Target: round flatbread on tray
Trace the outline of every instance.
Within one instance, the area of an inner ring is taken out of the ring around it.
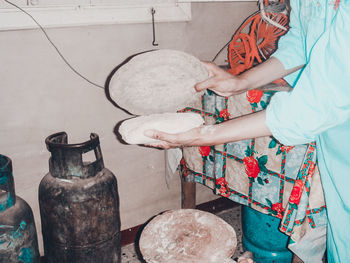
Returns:
[[[191,55],[181,51],[164,49],[143,53],[135,56],[117,70],[111,77],[108,88],[110,97],[119,107],[134,115],[143,115],[170,112],[174,112],[190,106],[200,100],[202,93],[195,92],[194,85],[208,78],[208,72],[204,64],[198,59]]]
[[[130,144],[147,144],[154,143],[159,141],[155,139],[144,136],[144,131],[153,129],[169,133],[176,133],[185,132],[189,130],[200,126],[204,124],[204,120],[201,115],[190,112],[185,113],[172,113],[152,114],[144,116],[140,116],[136,117],[123,121],[118,130],[119,133],[124,141]]]

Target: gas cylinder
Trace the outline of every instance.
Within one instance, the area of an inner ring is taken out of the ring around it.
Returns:
[[[66,132],[60,132],[47,137],[45,141],[51,156],[49,162],[49,172],[41,181],[39,187],[39,200],[45,256],[45,262],[50,263],[54,262],[65,263],[117,263],[121,262],[120,224],[119,203],[117,180],[111,171],[104,167],[103,159],[98,134],[91,133],[89,141],[76,144],[68,144],[68,137]],[[87,153],[93,153],[93,160],[86,161]]]
[[[37,263],[40,261],[40,257],[38,249],[37,234],[32,211],[29,205],[21,198],[15,195],[14,182],[12,171],[12,162],[10,158],[0,154],[0,262],[13,263],[17,262],[28,263]]]

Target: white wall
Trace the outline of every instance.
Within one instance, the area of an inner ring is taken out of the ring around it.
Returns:
[[[41,246],[41,230],[37,196],[37,191],[40,180],[48,171],[48,162],[49,154],[44,143],[46,136],[59,131],[67,131],[71,143],[79,143],[88,139],[90,132],[96,132],[100,137],[105,164],[118,178],[121,207],[122,230],[141,224],[154,215],[165,210],[180,207],[180,189],[179,178],[175,178],[171,183],[169,190],[166,186],[164,176],[164,160],[162,151],[134,146],[122,145],[116,140],[113,130],[117,122],[128,117],[126,113],[116,108],[107,100],[103,91],[92,86],[74,74],[61,60],[39,30],[16,31],[0,32],[0,153],[10,157],[13,162],[17,194],[26,200],[34,211]],[[107,76],[111,70],[129,56],[138,52],[152,49],[152,24],[135,24],[133,25],[115,25],[49,29],[48,34],[71,63],[83,74],[87,76],[93,81],[103,85]],[[242,20],[258,8],[255,2],[218,3],[198,3],[192,5],[193,21],[185,23],[162,23],[156,25],[158,48],[168,48],[186,51],[203,60],[211,60],[216,53],[230,38]],[[198,204],[215,198],[210,190],[199,185]],[[217,61],[223,64],[225,54]]]

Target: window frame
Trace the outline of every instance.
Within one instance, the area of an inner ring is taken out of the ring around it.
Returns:
[[[155,22],[183,22],[191,20],[191,2],[234,2],[238,0],[169,0],[163,2],[159,0],[148,0],[143,2],[146,4],[140,4],[142,1],[137,4],[126,4],[125,0],[121,0],[121,4],[116,4],[80,5],[44,6],[34,5],[38,0],[25,0],[30,5],[26,6],[21,6],[21,8],[33,16],[41,26],[45,28],[78,26],[97,25],[122,24],[143,23],[152,23],[152,18],[151,9],[154,8],[156,12],[154,16]],[[34,21],[27,15],[18,9],[13,7],[6,3],[9,7],[5,8],[3,3],[0,7],[0,31],[9,30],[34,29],[38,27]],[[255,0],[240,0],[238,1],[257,1]],[[74,1],[79,3],[79,0]]]

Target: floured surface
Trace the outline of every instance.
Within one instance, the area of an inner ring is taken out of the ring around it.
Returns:
[[[237,245],[237,241],[236,234],[233,228],[222,219],[210,213],[192,209],[181,209],[166,212],[154,218],[151,222],[147,224],[142,233],[139,243],[141,252],[147,263],[173,263],[177,262],[188,263],[221,263],[230,258],[233,254]]]
[[[118,130],[124,141],[130,144],[147,144],[157,142],[159,141],[148,137],[144,135],[144,131],[152,129],[174,134],[175,133],[184,132],[189,130],[193,128],[201,126],[204,122],[203,118],[199,114],[193,113],[165,113],[161,114],[153,114],[145,116],[141,116],[126,120],[121,125]]]
[[[195,84],[208,78],[208,73],[203,63],[195,57],[189,54],[175,50],[168,50],[164,49],[145,53],[137,55],[115,72],[111,79],[109,87],[109,91],[111,99],[122,108],[135,115],[143,115],[170,112],[175,112],[191,105],[201,99],[202,93],[197,93],[194,88]]]

